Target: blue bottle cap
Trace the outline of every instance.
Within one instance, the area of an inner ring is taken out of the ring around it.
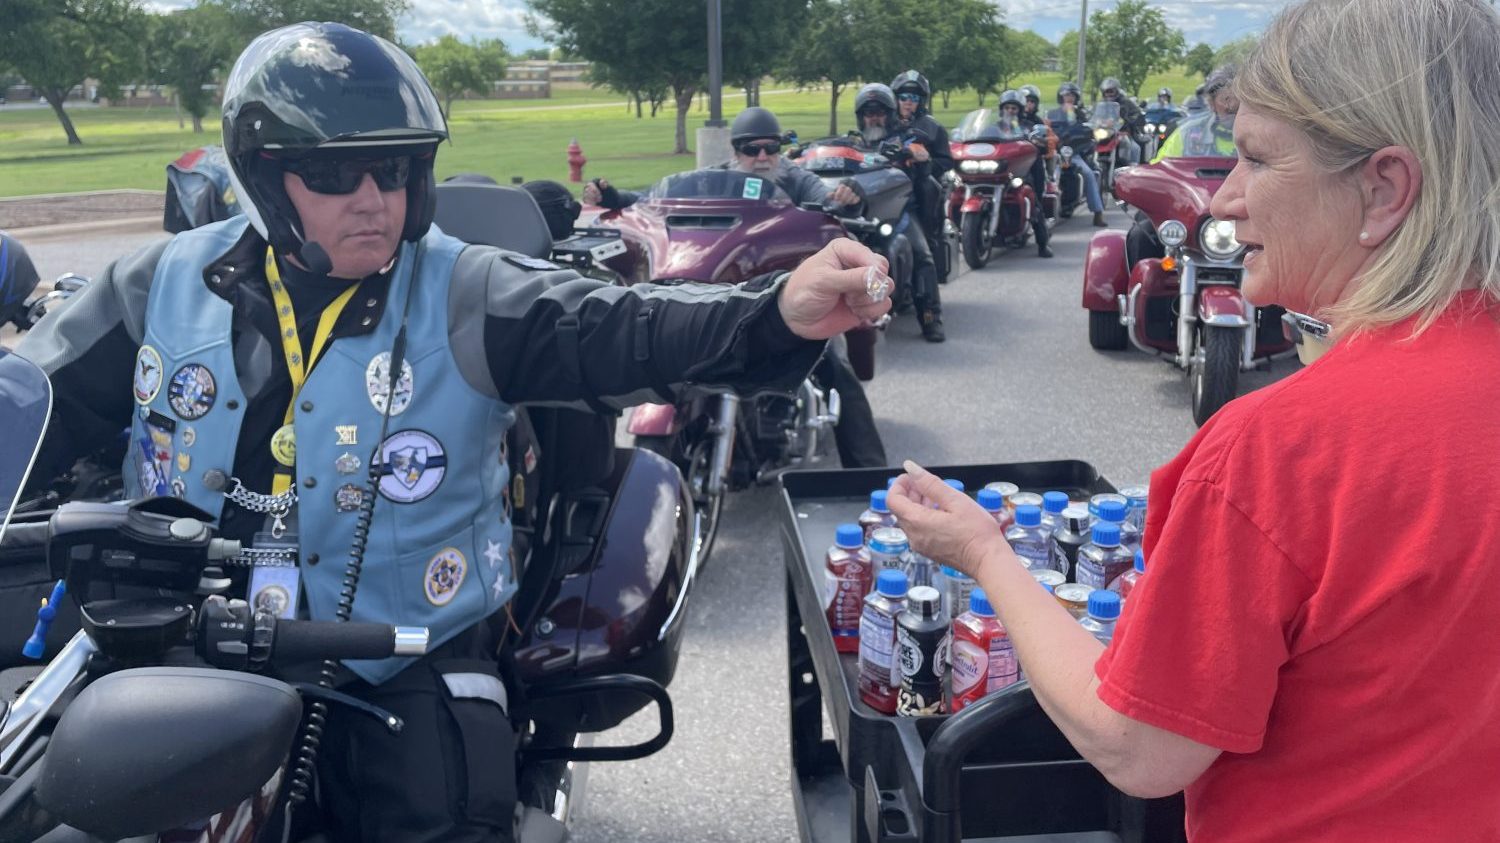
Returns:
[[[1123,502],[1110,500],[1102,502],[1099,506],[1098,518],[1103,521],[1119,523],[1125,520],[1127,512],[1127,507]]]
[[[837,527],[836,534],[836,543],[838,547],[849,549],[862,547],[864,537],[862,528],[857,524],[842,524]]]
[[[870,509],[878,513],[888,513],[888,493],[884,490],[871,491],[870,498]]]
[[[944,576],[953,577],[961,576],[956,569],[946,565],[940,565],[940,571]]]
[[[1102,620],[1113,620],[1119,617],[1121,609],[1121,601],[1118,593],[1104,589],[1097,589],[1090,593],[1087,609],[1089,616]]]
[[[877,589],[880,594],[889,597],[902,597],[906,595],[908,590],[908,578],[904,571],[896,569],[887,569],[881,571],[877,578]]]
[[[1048,491],[1043,494],[1043,507],[1046,512],[1051,513],[1060,513],[1069,505],[1070,501],[1069,497],[1065,493],[1058,491]]]
[[[992,489],[986,488],[980,490],[977,494],[977,501],[982,508],[991,512],[998,512],[1003,508],[1004,500],[999,491]]]
[[[1093,544],[1104,547],[1112,547],[1119,546],[1121,542],[1120,525],[1115,523],[1105,522],[1100,522],[1093,525],[1091,533],[1091,539]]]
[[[971,593],[969,603],[969,611],[976,615],[993,617],[995,615],[993,608],[982,589],[975,588]]]
[[[1134,556],[1134,570],[1139,573],[1144,573],[1145,569],[1145,565],[1143,553],[1141,550],[1137,549]]]
[[[900,475],[899,475],[888,478],[886,489],[890,489],[900,477]]]
[[[1041,522],[1041,508],[1034,505],[1021,505],[1016,508],[1015,516],[1017,525],[1024,527],[1033,527],[1040,526]]]
[[[966,487],[961,481],[954,479],[948,479],[943,482],[952,488],[962,493],[966,491]]]

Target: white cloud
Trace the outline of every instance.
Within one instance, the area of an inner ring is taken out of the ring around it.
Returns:
[[[398,32],[404,40],[416,43],[426,42],[450,34],[463,38],[500,38],[512,49],[536,47],[541,42],[527,33],[525,19],[528,9],[523,0],[411,0],[411,8],[398,23]]]
[[[1153,4],[1162,10],[1168,24],[1183,31],[1190,42],[1201,41],[1218,44],[1228,41],[1247,33],[1261,30],[1289,0],[1167,0]],[[1012,26],[1032,29],[1054,40],[1063,32],[1078,28],[1082,0],[996,0],[997,6],[1005,12],[1007,22]],[[1089,12],[1114,6],[1117,0],[1090,0]]]

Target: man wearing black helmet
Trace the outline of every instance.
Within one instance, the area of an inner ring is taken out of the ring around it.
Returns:
[[[515,594],[508,470],[498,454],[516,405],[527,402],[617,408],[644,400],[669,403],[697,383],[792,392],[823,352],[825,339],[880,316],[888,307],[864,276],[883,261],[853,241],[839,240],[795,270],[716,290],[611,286],[529,257],[457,241],[433,228],[433,156],[448,131],[431,88],[408,54],[389,42],[335,23],[286,26],[255,39],[237,61],[223,88],[224,142],[245,216],[191,230],[121,260],[32,331],[17,349],[51,375],[57,410],[33,476],[46,479],[130,427],[124,477],[127,496],[173,495],[209,513],[222,535],[244,542],[234,589],[256,606],[267,593],[283,598],[287,615],[428,627],[433,645],[426,656],[343,662],[329,670],[338,690],[385,709],[406,721],[399,737],[373,718],[336,706],[322,728],[316,794],[331,840],[510,841],[516,816],[515,743],[490,620]],[[363,546],[363,576],[347,583],[344,560]]]
[[[946,130],[926,112],[931,90],[927,80],[915,70],[909,70],[897,76],[890,87],[877,84],[866,85],[856,96],[856,119],[868,142],[872,142],[866,129],[880,131],[908,146],[913,155],[906,169],[913,183],[916,212],[912,222],[921,229],[911,235],[914,256],[912,300],[924,338],[930,342],[943,342],[945,338],[939,289],[940,274],[951,267],[939,267],[935,259],[941,249],[946,256],[945,245],[940,240],[943,230],[944,211],[939,179],[954,166]]]
[[[1119,81],[1113,77],[1108,77],[1101,84],[1100,90],[1103,101],[1119,103],[1122,131],[1120,137],[1119,151],[1121,165],[1140,164],[1141,147],[1135,137],[1144,133],[1145,118],[1142,111],[1133,99],[1121,94]]]
[[[846,185],[841,184],[830,190],[826,184],[812,172],[790,164],[781,154],[784,141],[780,124],[773,112],[761,107],[750,107],[738,114],[731,126],[731,143],[736,156],[719,167],[753,173],[771,180],[796,204],[812,202],[843,208],[857,204],[858,196]],[[628,207],[641,199],[641,193],[614,188],[606,179],[595,179],[584,186],[583,202],[613,209]]]
[[[1048,146],[1045,126],[1033,109],[1029,116],[1026,111],[1027,103],[1019,90],[1007,90],[1001,94],[999,106],[1002,120],[1010,120],[1030,135],[1038,153],[1028,171],[1028,179],[1035,194],[1035,200],[1032,204],[1030,221],[1040,258],[1052,258],[1053,253],[1049,246],[1050,234],[1041,201],[1045,191],[1045,175],[1042,162]],[[1034,134],[1030,132],[1038,126],[1043,127]]]

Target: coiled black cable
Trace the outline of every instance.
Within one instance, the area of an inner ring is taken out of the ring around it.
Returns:
[[[363,560],[372,526],[374,509],[384,466],[381,451],[387,436],[392,407],[395,401],[406,348],[408,318],[424,246],[418,243],[404,302],[400,327],[392,345],[385,403],[380,431],[368,462],[367,483],[361,500],[335,614],[336,622],[349,622],[363,568]],[[294,754],[295,758],[288,793],[289,809],[305,801],[312,787],[316,772],[316,763],[328,712],[327,703],[315,700],[311,705]],[[338,669],[337,660],[324,659],[318,682],[320,687],[332,690]]]

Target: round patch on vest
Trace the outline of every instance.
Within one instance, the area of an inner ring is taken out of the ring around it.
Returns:
[[[412,503],[423,499],[434,493],[443,479],[446,469],[446,456],[442,446],[435,437],[421,430],[403,430],[393,434],[382,443],[379,450],[381,462],[379,488],[383,496],[397,503]]]
[[[367,366],[366,377],[367,394],[377,412],[384,414],[390,390],[390,368],[391,354],[387,351],[375,355]],[[409,361],[403,359],[401,372],[396,384],[395,398],[391,404],[390,415],[399,415],[409,406],[413,392],[414,375]]]
[[[133,388],[135,400],[140,404],[147,404],[155,398],[160,388],[163,378],[163,364],[159,353],[150,345],[142,345],[138,350],[133,379]]]
[[[214,404],[216,396],[216,383],[213,375],[208,368],[199,364],[189,364],[180,368],[172,377],[168,387],[168,398],[171,409],[182,419],[190,421],[198,419],[207,414]]]
[[[428,563],[424,577],[424,592],[427,600],[434,606],[444,606],[451,602],[456,595],[467,573],[467,561],[463,554],[455,548],[449,547],[438,552]]]

